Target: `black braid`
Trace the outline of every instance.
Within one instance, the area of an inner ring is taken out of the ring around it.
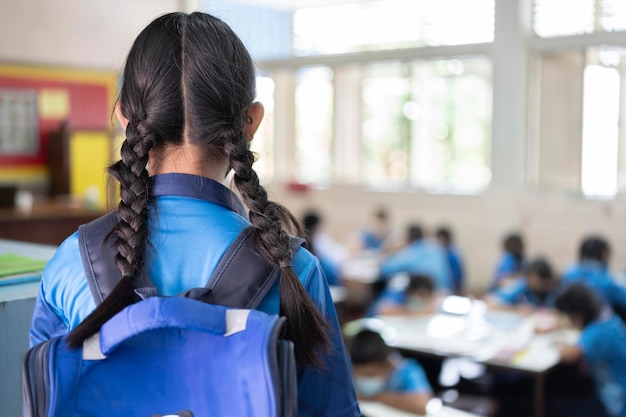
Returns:
[[[120,182],[120,200],[118,208],[120,221],[112,230],[107,238],[113,237],[118,252],[115,258],[115,263],[121,273],[122,279],[112,292],[92,314],[89,319],[84,321],[71,332],[68,338],[69,345],[73,347],[79,347],[85,339],[93,334],[94,322],[99,327],[117,313],[127,306],[137,301],[134,291],[134,281],[142,272],[147,233],[148,204],[150,199],[149,184],[149,176],[146,168],[150,149],[154,146],[154,135],[143,122],[135,123],[128,123],[126,132],[127,136],[121,147],[121,160],[110,166],[108,170],[109,174]]]
[[[235,141],[228,141],[226,148],[230,156],[231,166],[235,173],[234,181],[245,203],[250,210],[249,217],[252,224],[255,228],[254,237],[255,245],[267,263],[281,265],[280,292],[280,306],[281,314],[287,317],[287,337],[294,342],[296,359],[299,365],[321,367],[322,362],[318,355],[318,349],[328,350],[330,343],[327,331],[329,327],[325,320],[311,300],[291,266],[292,254],[289,247],[290,241],[286,228],[300,232],[299,223],[291,213],[282,205],[268,200],[267,192],[260,183],[257,174],[252,168],[254,156],[250,150],[242,132],[236,135]]]
[[[149,175],[146,168],[148,160],[149,150],[154,146],[154,138],[152,132],[145,127],[144,123],[129,123],[127,129],[127,137],[121,148],[121,160],[109,168],[109,174],[119,181],[121,200],[118,207],[120,221],[112,231],[118,251],[116,258],[116,264],[123,277],[137,277],[141,271],[146,242],[149,194]]]

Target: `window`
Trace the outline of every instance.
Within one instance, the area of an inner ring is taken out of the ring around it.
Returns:
[[[540,103],[536,108],[539,114],[538,173],[537,185],[543,189],[577,192],[589,197],[611,198],[625,188],[626,159],[621,155],[626,144],[626,132],[623,121],[626,110],[624,103],[626,91],[623,84],[626,68],[623,64],[626,51],[622,48],[602,46],[582,49],[543,53],[541,65],[541,92]]]
[[[366,68],[362,84],[363,121],[362,126],[362,170],[365,184],[376,187],[408,186],[435,191],[473,192],[484,189],[490,182],[491,95],[490,66],[489,61],[483,58],[474,58],[370,65]]]
[[[601,6],[600,22],[604,30],[609,31],[622,31],[626,30],[626,3],[622,0],[603,0],[600,2]]]
[[[258,76],[256,80],[257,94],[256,100],[263,104],[265,111],[264,117],[250,145],[250,149],[255,153],[255,160],[254,168],[263,184],[272,180],[274,173],[274,152],[273,147],[274,143],[273,139],[274,133],[274,90],[275,86],[274,82],[270,77],[264,76]]]
[[[620,91],[620,76],[617,69],[598,65],[589,65],[585,68],[584,77],[583,111],[582,156],[582,190],[585,195],[601,197],[612,197],[617,193],[618,155],[618,134]]]
[[[494,0],[370,0],[329,6],[301,9],[296,11],[293,18],[294,48],[295,55],[330,54],[385,49],[395,49],[411,47],[481,43],[494,41]]]
[[[542,37],[548,37],[583,34],[599,31],[619,31],[626,30],[626,3],[622,0],[534,0],[533,24],[535,32]]]
[[[410,80],[410,64],[374,64],[366,67],[362,83],[362,124],[361,129],[362,145],[361,170],[365,184],[372,186],[385,186],[405,184],[408,176],[408,162],[411,122],[405,113],[412,115]]]
[[[296,156],[297,166],[296,179],[302,183],[328,184],[332,179],[331,165],[333,126],[333,73],[331,69],[326,67],[311,67],[301,69],[296,73],[297,84],[295,92],[296,110],[295,114],[296,120]]]

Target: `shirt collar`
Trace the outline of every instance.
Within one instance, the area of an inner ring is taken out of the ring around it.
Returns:
[[[226,186],[212,179],[195,175],[179,173],[168,173],[155,175],[151,177],[151,192],[154,197],[170,195],[188,197],[202,200],[223,206],[239,214],[244,218],[248,218],[247,211],[238,196]]]

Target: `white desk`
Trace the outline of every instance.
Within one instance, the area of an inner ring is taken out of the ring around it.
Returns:
[[[472,323],[468,317],[437,314],[433,316],[412,318],[413,317],[385,316],[378,317],[383,326],[385,339],[390,346],[446,357],[456,356],[465,357],[483,363],[505,367],[518,371],[535,373],[548,371],[559,362],[559,354],[554,342],[558,339],[575,340],[575,333],[552,333],[539,335],[534,333],[534,321],[532,317],[522,318],[509,313],[488,313],[486,321],[477,325]]]
[[[32,278],[32,282],[4,285],[0,286],[0,415],[5,416],[21,416],[21,368],[23,357],[28,348],[28,333],[35,300],[39,289],[41,272],[21,275],[23,277]],[[56,247],[44,245],[19,242],[0,239],[0,254],[9,253],[48,261],[56,251]]]
[[[347,280],[370,284],[378,280],[380,275],[380,267],[382,260],[381,255],[376,253],[366,251],[345,261],[342,265],[342,269],[341,273],[344,279]]]
[[[371,402],[361,401],[359,404],[362,414],[366,417],[477,417],[476,415],[463,411],[444,406],[431,407],[429,405],[426,416],[422,416],[415,414],[402,411],[378,402]]]
[[[578,336],[573,332],[562,332],[538,335],[534,333],[534,319],[530,317],[526,318],[510,313],[489,313],[480,317],[439,314],[425,317],[387,316],[378,317],[376,325],[388,344],[404,353],[435,356],[441,358],[462,357],[502,370],[528,373],[535,378],[535,416],[540,417],[543,411],[544,379],[546,374],[559,363],[559,354],[555,343],[556,339],[572,342]]]
[[[337,304],[340,303],[345,302],[347,296],[346,294],[346,290],[344,287],[335,285],[330,285],[329,288],[331,296],[333,303]]]

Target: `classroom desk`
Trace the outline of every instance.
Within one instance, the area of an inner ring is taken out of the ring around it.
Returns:
[[[378,402],[373,402],[361,401],[359,404],[361,411],[364,417],[421,417],[423,416],[399,410]],[[463,411],[448,407],[435,404],[431,407],[430,403],[427,409],[427,413],[425,417],[477,417],[476,415]]]
[[[544,403],[544,387],[545,377],[559,362],[559,354],[555,344],[556,339],[571,342],[577,338],[576,332],[555,332],[547,334],[534,334],[535,319],[531,317],[522,317],[512,313],[488,312],[482,316],[439,314],[423,317],[379,316],[374,323],[389,345],[406,355],[437,357],[442,359],[456,357],[466,358],[498,370],[530,374],[534,379],[534,399],[535,417],[543,417]]]
[[[67,237],[76,231],[79,225],[87,223],[102,215],[105,211],[88,209],[81,206],[61,201],[51,200],[44,202],[36,203],[30,212],[22,212],[16,208],[0,209],[0,239],[14,240],[53,245],[59,245]]]
[[[30,274],[20,274],[20,281],[27,281],[20,284],[0,285],[0,415],[9,417],[21,415],[21,367],[24,355],[28,348],[28,333],[35,300],[39,289],[40,271]],[[56,250],[55,246],[42,245],[11,241],[0,239],[0,255],[8,253],[39,259],[46,261],[50,259]]]
[[[373,300],[375,283],[379,280],[380,274],[380,264],[382,259],[379,254],[368,252],[363,252],[343,262],[341,270],[342,285],[345,289],[345,296],[344,303],[350,315],[354,317],[358,317],[363,315],[367,307]]]

